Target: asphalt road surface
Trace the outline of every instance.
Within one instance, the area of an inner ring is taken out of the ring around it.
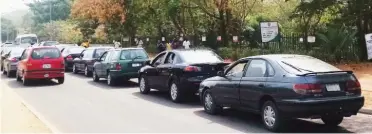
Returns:
[[[182,104],[175,104],[170,101],[167,94],[153,90],[149,95],[140,95],[136,80],[134,79],[130,82],[123,83],[116,87],[110,87],[106,85],[104,80],[98,83],[93,82],[92,79],[81,75],[67,73],[65,84],[59,85],[52,81],[36,82],[27,88],[13,78],[9,79],[2,75],[0,85],[4,88],[10,88],[20,95],[20,97],[38,112],[48,122],[61,132],[66,133],[85,133],[92,132],[99,133],[122,132],[157,132],[161,133],[176,132],[192,133],[196,132],[203,133],[207,132],[220,133],[220,132],[227,133],[238,132],[250,133],[269,132],[264,129],[259,116],[252,114],[229,109],[226,109],[223,115],[214,116],[205,114],[203,109],[200,105],[197,97],[191,99],[187,102]],[[335,132],[372,132],[372,115],[359,114],[356,116],[346,118],[339,128],[328,128],[324,126],[320,120],[293,120],[287,128],[286,132]]]

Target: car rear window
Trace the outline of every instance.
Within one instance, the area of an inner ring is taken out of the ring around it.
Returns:
[[[55,48],[36,48],[38,49],[34,49],[31,54],[31,58],[34,59],[43,59],[47,58],[52,59],[59,58],[61,54],[60,53],[59,49]]]
[[[287,57],[283,57],[279,62],[280,65],[287,71],[291,73],[297,74],[315,72],[326,72],[335,71],[339,71],[341,70],[332,65],[313,57],[307,56],[289,56]]]
[[[102,56],[103,53],[112,48],[99,48],[101,49],[96,49],[95,53],[93,57],[94,58],[100,58],[98,57]]]
[[[125,50],[121,51],[120,59],[123,60],[127,60],[136,58],[137,59],[147,59],[148,57],[147,53],[142,49],[135,49],[131,50]]]
[[[81,47],[76,47],[72,48],[67,49],[66,53],[67,52],[69,54],[78,54],[82,52],[85,48]]]
[[[180,54],[184,61],[184,62],[189,63],[212,63],[223,62],[223,59],[214,52],[213,51],[205,50],[198,50],[192,51],[193,50],[189,51],[181,51]]]
[[[13,56],[17,57],[22,55],[22,54],[25,49],[23,48],[15,48],[11,51],[10,55]]]

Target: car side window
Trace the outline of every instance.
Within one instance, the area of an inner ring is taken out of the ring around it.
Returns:
[[[105,62],[109,62],[109,60],[112,54],[112,51],[108,51],[107,54],[107,55],[104,60]]]
[[[242,61],[236,64],[228,70],[227,69],[228,73],[227,71],[226,76],[241,77],[243,76],[245,68],[246,68],[247,62],[248,61]]]
[[[175,54],[170,52],[167,56],[165,62],[165,64],[173,64],[176,56]]]
[[[112,51],[112,53],[110,57],[110,61],[116,61],[118,58],[120,51]]]
[[[267,69],[266,65],[266,61],[265,60],[255,59],[253,60],[249,63],[249,65],[245,74],[245,77],[265,77],[266,75]]]
[[[94,50],[86,50],[84,54],[84,57],[82,58],[92,58]]]
[[[267,71],[268,77],[271,77],[275,75],[275,71],[273,67],[272,67],[270,63],[266,62],[267,66]]]
[[[161,53],[163,54],[158,55],[154,60],[152,63],[152,65],[156,66],[162,64],[165,57],[166,53]]]
[[[101,56],[100,60],[103,61],[104,61],[108,54],[108,52],[106,52]]]
[[[26,51],[25,49],[21,57],[21,60],[27,59],[28,54],[29,52],[28,48]]]

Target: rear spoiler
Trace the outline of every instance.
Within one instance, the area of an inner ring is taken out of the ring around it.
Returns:
[[[300,74],[296,74],[299,76],[316,75],[321,74],[339,73],[344,73],[353,74],[353,71],[330,71],[328,72],[315,72]]]

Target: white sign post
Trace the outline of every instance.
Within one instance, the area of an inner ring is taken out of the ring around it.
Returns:
[[[368,34],[366,34],[365,37],[367,50],[368,58],[368,60],[372,59],[372,33]]]
[[[205,42],[206,40],[206,36],[202,36],[202,41]]]
[[[260,22],[261,34],[262,42],[267,42],[278,41],[279,37],[279,27],[278,22]]]

